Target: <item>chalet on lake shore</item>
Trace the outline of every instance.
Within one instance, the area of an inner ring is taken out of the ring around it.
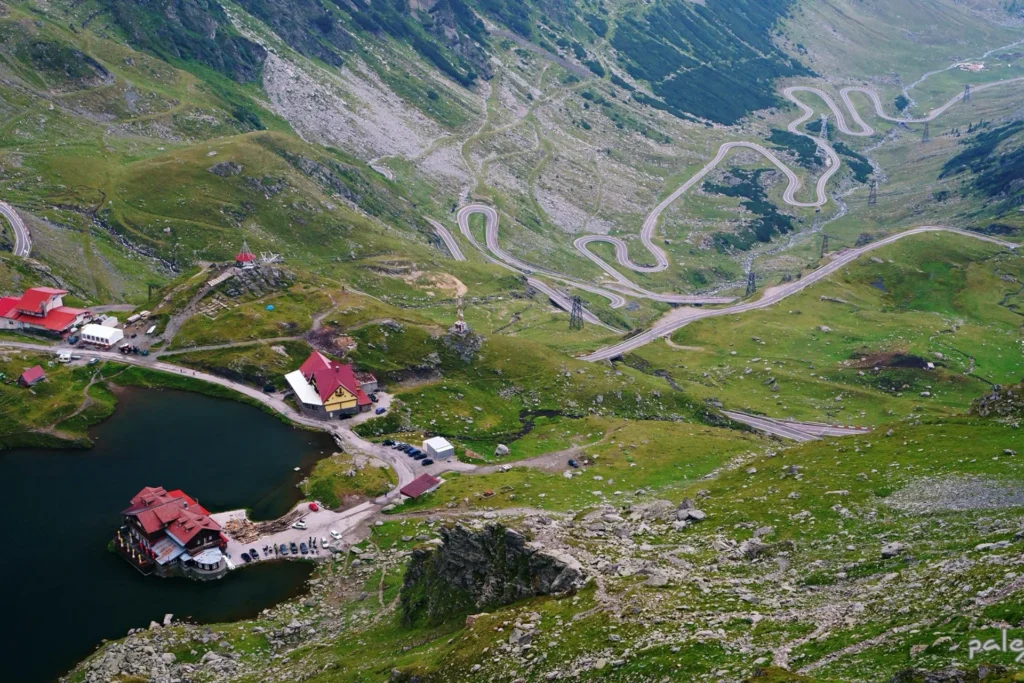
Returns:
[[[368,411],[372,408],[371,394],[377,391],[377,381],[373,374],[356,372],[351,364],[343,364],[329,359],[321,353],[314,351],[299,368],[285,377],[303,413],[321,419],[332,419],[349,416]]]
[[[164,577],[181,576],[198,580],[210,580],[222,578],[231,567],[223,551],[228,542],[219,525],[198,502],[180,490],[168,492],[163,487],[145,487],[131,501],[131,506],[121,512],[123,525],[115,533],[113,544],[116,551],[142,573]]]

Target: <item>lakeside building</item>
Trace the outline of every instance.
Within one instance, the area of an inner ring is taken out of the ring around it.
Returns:
[[[285,376],[304,414],[321,419],[334,419],[369,411],[373,405],[369,395],[377,390],[377,379],[370,373],[356,373],[351,364],[343,364],[329,359],[315,350],[297,370]]]
[[[65,290],[44,287],[36,287],[25,290],[20,297],[0,297],[0,329],[21,330],[56,337],[68,332],[71,328],[84,322],[92,314],[87,310],[63,306],[63,296],[69,293]]]
[[[221,531],[221,527],[198,502],[180,490],[168,492],[162,487],[145,487],[130,501],[131,505],[121,512],[122,525],[117,531],[113,540],[116,551],[143,574],[154,574],[161,577],[180,576],[204,581],[218,579],[224,576],[230,568],[227,559],[223,553],[228,541]]]

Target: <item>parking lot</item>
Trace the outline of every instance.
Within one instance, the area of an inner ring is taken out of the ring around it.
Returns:
[[[306,526],[305,530],[289,527],[285,530],[244,543],[238,541],[225,532],[229,540],[225,553],[236,567],[243,565],[242,553],[246,553],[255,548],[261,561],[276,559],[327,559],[333,556],[332,550],[342,552],[359,540],[358,528],[380,510],[380,506],[369,501],[340,512],[328,510],[318,505],[316,511],[310,510],[308,502],[299,503],[292,511],[299,511],[301,520]],[[282,543],[288,546],[294,542],[297,546],[302,543],[309,544],[311,538],[316,539],[317,551],[312,550],[306,555],[293,555],[290,549],[287,555],[281,555],[279,549]],[[230,520],[247,518],[246,510],[235,510],[211,515],[223,528]],[[264,553],[264,546],[278,548],[277,552]],[[336,540],[331,534],[332,529],[342,537]],[[329,541],[325,546],[323,539]]]

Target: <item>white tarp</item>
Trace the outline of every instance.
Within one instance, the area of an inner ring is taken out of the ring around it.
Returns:
[[[83,341],[90,343],[103,345],[109,347],[114,345],[124,337],[123,332],[119,329],[93,324],[87,324],[81,329],[80,334]]]
[[[285,378],[300,402],[307,405],[324,405],[318,393],[305,379],[300,370],[297,370],[286,375]]]

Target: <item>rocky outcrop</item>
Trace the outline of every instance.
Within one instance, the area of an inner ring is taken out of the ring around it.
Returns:
[[[992,392],[974,401],[970,410],[971,414],[983,417],[1004,418],[1024,418],[1024,383],[1007,386],[994,386]]]
[[[409,625],[420,623],[437,624],[450,618],[490,609],[526,598],[571,592],[584,584],[585,576],[579,562],[570,555],[531,542],[521,533],[498,524],[490,524],[475,532],[461,525],[441,530],[442,542],[438,545],[418,548],[414,552],[406,572],[401,593],[402,622]]]

